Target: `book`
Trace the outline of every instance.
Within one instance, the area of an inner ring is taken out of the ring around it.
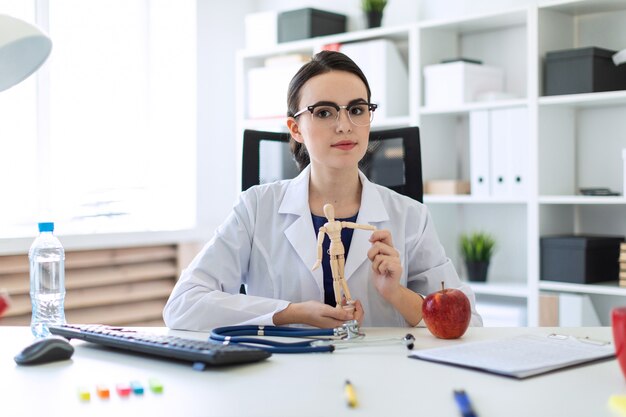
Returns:
[[[496,340],[461,343],[449,346],[414,351],[409,355],[412,358],[458,366],[514,378],[522,379],[577,365],[614,357],[615,352],[613,344],[609,341],[601,341],[565,335],[550,334],[546,335],[526,334],[519,336]]]

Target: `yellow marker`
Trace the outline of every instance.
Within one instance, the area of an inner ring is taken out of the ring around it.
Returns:
[[[356,407],[358,403],[356,395],[354,388],[350,382],[349,380],[346,380],[344,388],[344,391],[346,398],[347,403],[349,407],[354,408]]]
[[[626,416],[626,396],[622,395],[612,395],[609,400],[609,404],[613,410],[617,412],[622,416]]]
[[[89,389],[84,387],[79,387],[78,390],[78,395],[80,400],[84,402],[86,402],[90,401],[90,397],[91,398]]]

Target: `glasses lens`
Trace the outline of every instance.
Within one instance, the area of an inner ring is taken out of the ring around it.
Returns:
[[[321,122],[329,124],[335,123],[338,117],[338,113],[337,109],[331,106],[319,106],[315,107],[312,113],[313,119],[317,122]]]
[[[347,108],[348,115],[353,124],[360,126],[365,126],[370,124],[372,120],[373,116],[373,112],[369,108],[368,104],[363,103],[351,106]]]

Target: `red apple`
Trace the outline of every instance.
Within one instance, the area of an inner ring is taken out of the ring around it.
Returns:
[[[439,338],[446,339],[453,339],[461,337],[468,328],[471,317],[471,310],[470,303],[466,295],[461,291],[457,289],[448,289],[444,288],[444,283],[442,280],[442,290],[428,295],[424,300],[422,306],[422,310],[423,318],[427,327],[432,334]]]

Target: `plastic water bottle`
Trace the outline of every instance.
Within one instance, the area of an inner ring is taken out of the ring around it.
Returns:
[[[48,325],[65,324],[64,302],[65,294],[64,262],[65,258],[64,250],[59,240],[53,235],[54,223],[38,223],[40,235],[35,240],[29,249],[30,271],[30,292],[32,307],[31,331],[35,337],[44,337],[49,335]]]

